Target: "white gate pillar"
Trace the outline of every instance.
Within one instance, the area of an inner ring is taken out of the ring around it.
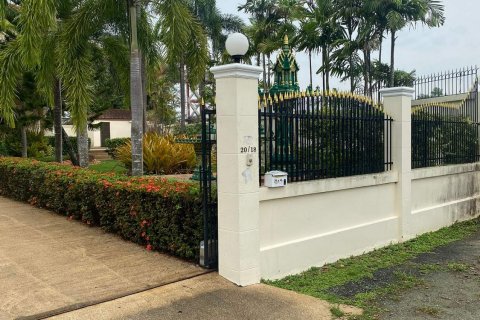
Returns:
[[[236,63],[212,68],[211,72],[215,75],[216,83],[217,146],[218,226],[219,274],[238,285],[244,286],[260,282],[259,206],[258,113],[258,79],[263,69],[259,67]]]
[[[404,87],[397,87],[395,88],[388,88],[380,90],[381,95],[383,96],[385,112],[393,118],[392,129],[392,152],[393,170],[398,172],[399,179],[396,186],[395,205],[395,211],[399,218],[399,232],[398,237],[400,241],[404,241],[414,237],[415,235],[409,233],[409,226],[411,222],[412,208],[412,192],[411,188],[412,182],[411,153],[412,155],[411,136],[411,119],[412,97],[414,92],[414,88]]]

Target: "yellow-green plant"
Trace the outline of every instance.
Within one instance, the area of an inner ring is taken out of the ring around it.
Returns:
[[[195,166],[196,160],[194,149],[192,145],[175,143],[174,137],[170,135],[165,136],[152,132],[144,135],[143,140],[143,155],[144,169],[146,173],[159,174],[174,174],[191,172]],[[115,158],[123,163],[127,168],[131,168],[132,164],[131,147],[131,142],[129,141],[115,150]]]

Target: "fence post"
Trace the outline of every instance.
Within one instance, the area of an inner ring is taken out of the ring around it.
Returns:
[[[263,69],[258,67],[236,63],[211,68],[216,80],[217,143],[218,223],[219,274],[238,285],[244,286],[260,282],[259,206],[258,113],[258,79]]]
[[[412,97],[414,92],[414,88],[402,87],[387,88],[380,91],[383,97],[385,112],[393,118],[392,129],[392,152],[393,170],[398,172],[398,182],[396,186],[395,203],[395,211],[399,219],[398,240],[404,241],[414,237],[416,235],[411,235],[408,230],[411,219],[412,201],[412,195],[411,191],[412,179],[411,156],[412,149],[411,140],[411,119]]]

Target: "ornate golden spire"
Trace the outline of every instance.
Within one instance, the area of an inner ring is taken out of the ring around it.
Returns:
[[[285,34],[284,39],[284,45],[289,45],[289,41],[288,36],[289,35]]]

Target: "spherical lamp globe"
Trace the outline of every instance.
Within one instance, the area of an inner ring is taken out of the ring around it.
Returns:
[[[234,62],[238,63],[240,62],[242,57],[246,54],[249,48],[249,42],[247,38],[244,34],[238,33],[234,33],[229,35],[226,41],[226,49],[229,54],[234,60]]]

